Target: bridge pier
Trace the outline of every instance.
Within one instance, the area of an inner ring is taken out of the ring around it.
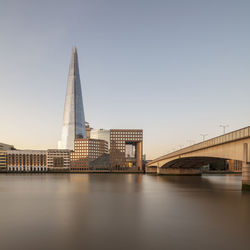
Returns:
[[[245,143],[243,145],[243,154],[242,171],[242,191],[250,191],[250,163],[248,161],[248,145],[249,144]]]
[[[157,167],[156,166],[154,167],[146,167],[145,169],[145,173],[150,174],[157,174]]]
[[[158,167],[157,170],[157,174],[162,175],[190,175],[188,176],[193,175],[191,176],[197,175],[201,175],[201,170],[199,169],[183,168],[176,168],[178,169],[170,168],[164,168]]]
[[[250,191],[250,163],[244,162],[243,161],[242,168],[242,191]]]

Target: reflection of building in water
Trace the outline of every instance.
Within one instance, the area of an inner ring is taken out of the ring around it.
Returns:
[[[100,158],[104,160],[100,162],[96,161],[99,158],[108,153],[108,144],[105,140],[92,139],[86,138],[88,139],[76,139],[75,142],[75,148],[74,152],[71,152],[71,170],[74,171],[80,171],[89,169],[90,167],[94,168],[94,161],[98,162],[99,167],[102,163],[103,168],[108,168],[108,166],[104,166],[107,164],[104,158]]]
[[[142,170],[142,151],[143,135],[143,131],[139,129],[110,129],[110,161],[111,169],[133,168],[132,167],[139,169],[137,170]]]
[[[232,160],[226,160],[226,162],[228,166],[228,170],[234,172],[242,172],[242,161]]]

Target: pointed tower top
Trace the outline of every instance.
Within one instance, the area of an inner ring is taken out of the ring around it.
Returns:
[[[77,48],[78,47],[74,46],[72,48],[72,53],[77,53]]]

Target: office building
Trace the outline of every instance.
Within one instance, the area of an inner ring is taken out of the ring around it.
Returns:
[[[110,161],[111,169],[125,169],[136,168],[140,171],[142,171],[142,154],[143,134],[143,130],[137,129],[110,129]]]
[[[88,170],[90,167],[90,163],[103,155],[108,153],[108,144],[105,140],[91,139],[86,138],[88,139],[76,139],[75,142],[75,147],[74,152],[71,152],[71,170],[74,171],[79,171]],[[92,166],[93,168],[93,163]]]
[[[5,169],[9,172],[45,172],[49,171],[53,172],[60,171],[70,171],[70,150],[47,149],[49,150],[14,150],[0,151],[0,167],[4,168],[5,164]]]
[[[8,150],[7,152],[6,150],[7,156],[7,171],[10,172],[17,172],[15,171],[22,172],[43,172],[47,171],[46,156],[46,150]]]
[[[0,171],[6,170],[7,166],[7,152],[5,151],[0,151]]]
[[[78,63],[78,59],[77,50],[74,46],[72,53],[72,55],[69,69],[67,89],[64,110],[64,114],[62,132],[61,140],[58,143],[58,149],[67,149],[74,150],[74,140],[77,138],[86,138],[85,118],[84,113],[82,96],[81,84]]]
[[[54,171],[52,172],[61,171],[69,171],[70,169],[70,150],[54,149],[48,149],[46,153],[47,159],[47,165],[48,171]]]
[[[107,141],[108,143],[108,149],[110,149],[110,130],[102,129],[92,129],[90,132],[90,138],[94,139],[98,139]]]

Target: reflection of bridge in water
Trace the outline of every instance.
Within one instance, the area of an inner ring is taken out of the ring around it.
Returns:
[[[242,179],[243,189],[250,189],[250,126],[242,129],[231,132],[208,140],[182,149],[165,155],[157,158],[149,162],[146,166],[146,173],[153,173],[169,175],[196,175],[201,174],[200,167],[209,163],[211,163],[219,159],[235,160],[242,161]]]

